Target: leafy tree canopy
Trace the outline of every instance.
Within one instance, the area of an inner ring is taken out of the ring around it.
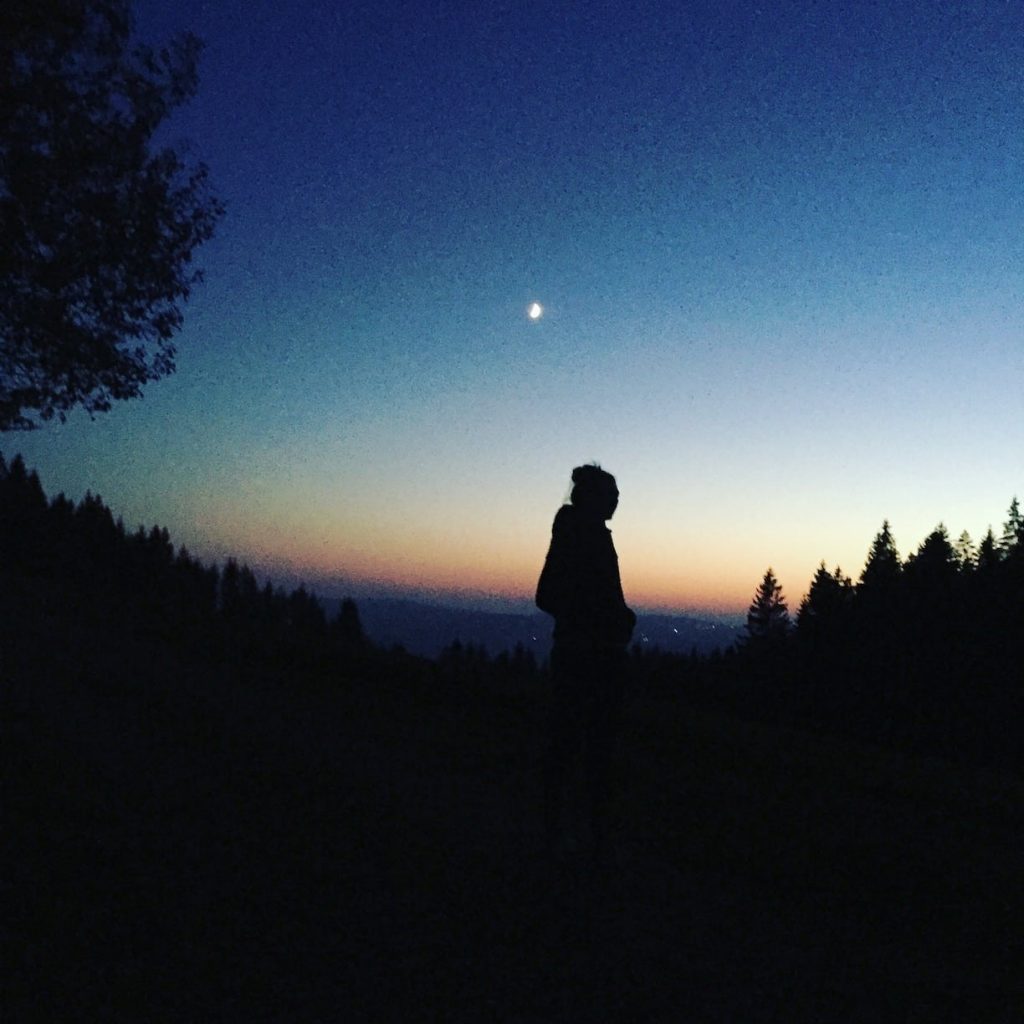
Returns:
[[[0,430],[31,428],[80,406],[91,414],[109,409],[114,400],[140,396],[143,384],[173,372],[175,352],[171,339],[182,323],[181,307],[201,274],[191,266],[194,249],[210,237],[224,209],[208,189],[206,166],[188,163],[179,150],[153,147],[153,135],[172,111],[195,93],[200,41],[186,33],[158,50],[130,43],[132,20],[128,0],[6,0],[0,7],[0,280]]]

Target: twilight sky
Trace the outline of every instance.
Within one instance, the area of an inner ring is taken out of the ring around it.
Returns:
[[[50,493],[97,491],[128,524],[166,524],[176,542],[209,559],[232,554],[289,582],[301,577],[325,594],[399,591],[530,600],[572,466],[595,459],[618,477],[622,503],[612,523],[627,599],[639,608],[743,610],[770,564],[794,609],[822,558],[856,576],[885,517],[904,557],[939,523],[978,539],[1024,488],[1024,10],[1017,1],[836,3],[442,3],[149,0],[138,5],[138,35],[151,43],[188,28],[206,40],[198,97],[169,125],[168,139],[188,138],[229,209],[215,239],[199,252],[207,277],[187,307],[176,374],[107,414],[1,438],[5,452],[22,451]],[[535,300],[546,310],[536,323],[526,313]]]

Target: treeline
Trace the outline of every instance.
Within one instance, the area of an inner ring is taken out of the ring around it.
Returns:
[[[329,620],[316,597],[301,586],[289,593],[268,582],[261,587],[251,569],[231,558],[221,567],[203,564],[182,546],[176,550],[166,529],[155,526],[129,532],[98,496],[88,493],[77,505],[61,494],[48,501],[36,472],[28,470],[19,454],[8,464],[0,454],[0,575],[8,602],[15,591],[64,624],[77,614],[104,626],[104,641],[145,642],[172,645],[176,651],[262,675],[300,671],[327,672],[368,652],[355,601],[344,599],[336,616]]]
[[[803,601],[793,616],[771,568],[766,572],[748,612],[745,636],[735,647],[705,655],[684,656],[632,646],[627,683],[635,690],[922,753],[1024,771],[1024,518],[1014,498],[1000,536],[989,532],[976,547],[964,533],[953,543],[941,525],[906,560],[899,555],[887,521],[873,541],[858,580],[821,564]],[[203,564],[158,527],[128,531],[98,496],[88,494],[76,505],[61,494],[48,501],[38,478],[17,455],[8,465],[0,455],[0,619],[9,653],[21,645],[12,623],[20,603],[50,618],[66,634],[72,619],[79,621],[78,649],[141,645],[142,656],[158,651],[215,678],[336,681],[341,676],[380,680],[414,675],[467,689],[535,691],[546,668],[523,646],[493,655],[479,646],[454,640],[431,665],[400,650],[377,651],[364,635],[356,603],[347,598],[332,619],[304,586],[288,593],[268,582],[261,587],[251,569],[231,558],[221,567]]]
[[[990,530],[976,547],[965,532],[953,543],[941,524],[905,560],[900,557],[887,520],[874,539],[858,581],[822,563],[793,618],[772,569],[767,570],[748,612],[746,633],[726,674],[743,676],[755,688],[750,697],[766,710],[835,731],[961,760],[1023,768],[1024,688],[1024,517],[1014,497],[1000,536]]]
[[[251,678],[330,679],[353,670],[375,677],[401,664],[422,663],[399,647],[379,651],[364,633],[357,605],[350,597],[341,601],[336,615],[329,619],[317,597],[302,586],[288,592],[267,582],[261,586],[251,568],[230,557],[221,567],[203,564],[183,546],[176,549],[165,527],[127,529],[99,497],[88,492],[77,505],[61,494],[49,501],[36,472],[28,469],[19,454],[8,464],[0,453],[0,581],[10,602],[15,580],[33,605],[50,611],[64,625],[73,614],[85,615],[96,630],[96,639],[107,645],[139,640],[169,647],[198,666],[211,662],[226,672]],[[513,650],[490,653],[481,646],[454,638],[438,657],[431,672],[436,679],[459,685],[521,686],[540,677],[541,669],[533,653],[519,644]]]
[[[539,679],[542,669],[532,651],[518,641],[511,650],[502,650],[492,657],[483,645],[470,643],[463,644],[461,640],[456,639],[439,653],[436,662],[439,677],[459,685],[485,685],[493,689],[508,686],[516,688]]]

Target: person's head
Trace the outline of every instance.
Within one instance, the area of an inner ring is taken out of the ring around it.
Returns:
[[[619,494],[614,477],[596,464],[577,466],[572,473],[573,487],[570,500],[572,505],[587,515],[603,521],[612,518],[618,503]]]

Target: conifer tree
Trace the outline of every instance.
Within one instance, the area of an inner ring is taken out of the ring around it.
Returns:
[[[940,525],[923,540],[916,553],[908,558],[904,571],[906,585],[902,605],[904,627],[907,632],[904,638],[910,645],[908,655],[911,669],[920,675],[936,677],[947,667],[953,635],[960,570],[958,559],[944,526]]]
[[[1000,559],[999,549],[991,525],[980,543],[975,561],[975,566],[979,573],[988,574],[992,572],[999,563]]]
[[[859,586],[870,590],[876,588],[888,588],[898,580],[902,568],[900,558],[893,538],[888,520],[884,520],[882,528],[874,539],[859,580]]]
[[[949,540],[948,534],[944,525],[940,524],[922,543],[917,551],[908,558],[905,568],[907,575],[919,586],[937,586],[952,579],[956,575],[959,565],[956,553]]]
[[[748,641],[777,641],[785,638],[789,631],[790,623],[787,605],[780,585],[774,575],[773,570],[769,567],[755,593],[754,599],[748,610],[746,625]]]
[[[240,582],[240,568],[235,558],[228,558],[220,575],[219,600],[219,607],[224,614],[229,617],[237,616],[239,611],[241,591]]]
[[[999,542],[999,550],[1002,558],[1007,559],[1013,551],[1024,544],[1024,516],[1021,512],[1018,499],[1015,495],[1008,509],[1007,520],[1003,525],[1003,530]]]
[[[335,635],[345,646],[360,646],[365,638],[356,602],[351,598],[345,598],[341,603],[337,616],[332,624]]]
[[[963,572],[969,572],[975,567],[976,557],[976,552],[974,544],[967,530],[963,530],[959,536],[954,547],[957,562],[959,569]]]
[[[797,626],[802,635],[819,632],[836,621],[848,609],[852,596],[852,582],[837,565],[835,572],[829,572],[823,560],[813,578],[808,593],[801,603],[797,615]]]

